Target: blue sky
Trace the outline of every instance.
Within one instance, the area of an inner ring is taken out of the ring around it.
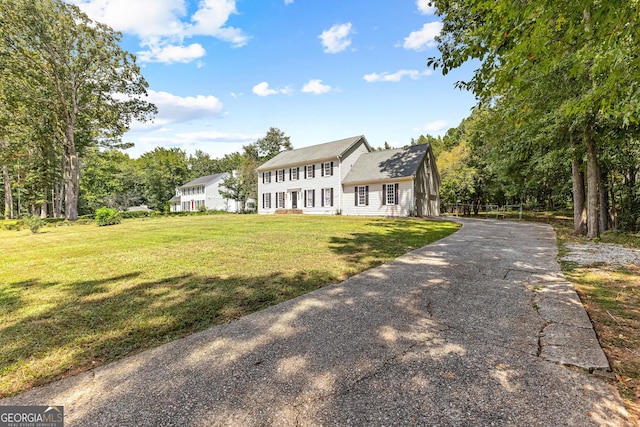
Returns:
[[[454,82],[470,78],[472,70],[469,64],[444,76],[426,68],[427,59],[438,54],[433,38],[441,30],[439,20],[425,0],[66,0],[79,6],[94,20],[106,23],[123,34],[123,47],[136,55],[149,86],[149,99],[159,107],[159,113],[151,123],[135,124],[123,139],[135,143],[135,148],[126,151],[134,158],[157,147],[179,147],[192,154],[198,148],[216,158],[235,151],[265,135],[269,127],[277,127],[287,134],[296,148],[364,134],[372,146],[401,146],[422,134],[441,135],[467,117],[475,103],[472,95],[454,88]]]

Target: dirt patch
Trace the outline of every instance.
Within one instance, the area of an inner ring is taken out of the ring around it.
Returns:
[[[614,382],[625,401],[632,420],[640,425],[640,261],[640,250],[627,248],[617,245],[588,243],[590,244],[565,244],[570,253],[560,259],[571,263],[564,265],[565,274],[573,283],[591,319],[602,347],[608,358],[615,376]]]

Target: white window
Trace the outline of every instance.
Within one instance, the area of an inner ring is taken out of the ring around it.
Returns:
[[[290,180],[298,180],[298,174],[299,170],[296,166],[296,168],[291,168],[290,171]]]
[[[356,186],[355,189],[355,206],[367,206],[369,203],[369,187],[367,186]]]
[[[305,207],[314,207],[315,205],[315,190],[305,190]]]
[[[271,181],[271,171],[268,171],[263,173],[263,183],[270,183]]]
[[[322,193],[321,198],[323,207],[328,207],[333,206],[333,188],[324,188],[326,189],[322,189]]]
[[[383,184],[382,205],[397,205],[399,201],[398,196],[399,184]]]
[[[314,178],[315,172],[315,165],[307,165],[305,168],[305,178],[310,179],[310,178]]]
[[[333,162],[327,162],[321,164],[322,172],[322,176],[329,176],[333,175]]]
[[[285,181],[285,171],[283,168],[282,170],[278,170],[277,173],[276,181],[278,182],[282,182]]]
[[[276,207],[277,208],[282,208],[282,210],[285,206],[285,192],[279,192],[275,194],[277,194]]]
[[[263,193],[263,208],[268,209],[272,208],[271,207],[271,193]]]

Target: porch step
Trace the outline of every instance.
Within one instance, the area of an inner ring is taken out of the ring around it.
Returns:
[[[275,214],[303,214],[303,211],[300,209],[279,209],[275,211]]]

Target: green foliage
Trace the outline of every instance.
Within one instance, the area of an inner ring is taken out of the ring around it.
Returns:
[[[515,8],[511,0],[468,0],[463,5],[445,0],[434,0],[433,4],[443,18],[443,30],[437,38],[440,57],[429,58],[428,64],[441,69],[444,74],[472,59],[480,61],[470,81],[456,83],[459,87],[471,90],[479,100],[481,113],[474,112],[475,119],[470,129],[461,129],[472,152],[470,160],[483,176],[492,177],[483,190],[495,196],[502,192],[505,198],[531,200],[549,207],[561,206],[571,197],[572,189],[569,183],[585,187],[577,173],[586,173],[587,191],[588,236],[593,237],[599,234],[598,212],[609,213],[609,222],[631,230],[640,214],[637,186],[640,157],[636,151],[625,155],[625,147],[632,147],[640,136],[637,124],[640,116],[640,58],[637,48],[637,37],[640,30],[640,10],[636,2],[550,2],[539,0],[519,3]],[[570,174],[572,161],[586,165],[586,169]],[[598,188],[602,188],[609,199],[602,207]],[[622,166],[622,158],[631,160],[632,165]],[[578,207],[585,201],[575,200]]]
[[[141,218],[145,218],[150,216],[150,212],[146,211],[122,211],[118,213],[122,219]]]
[[[80,160],[86,148],[98,145],[119,146],[121,136],[128,130],[131,120],[144,120],[155,113],[155,107],[143,99],[147,85],[133,56],[120,47],[121,36],[106,25],[92,21],[76,6],[60,0],[0,0],[0,56],[3,65],[0,69],[0,96],[2,103],[12,114],[6,115],[1,111],[0,138],[16,143],[10,148],[4,148],[19,156],[11,156],[15,175],[20,177],[18,159],[33,158],[38,166],[32,169],[29,186],[33,191],[31,204],[42,200],[52,202],[50,190],[60,183],[54,179],[64,178],[65,217],[76,220],[79,197]]]
[[[105,207],[99,208],[101,209],[96,210],[95,219],[98,226],[106,226],[111,225],[120,224],[121,220],[121,215],[114,209]]]
[[[41,218],[40,217],[35,215],[31,215],[25,219],[25,223],[33,234],[37,233],[45,224],[45,221]]]
[[[129,155],[115,149],[101,150],[97,148],[88,149],[83,160],[83,165],[80,183],[80,205],[79,210],[81,214],[95,211],[102,206],[105,206],[119,210],[124,210],[129,207],[138,205],[143,202],[142,184],[143,180],[141,172],[137,167],[136,160],[130,158]]]
[[[11,230],[20,231],[24,226],[24,220],[1,220],[0,223],[0,229],[5,230]]]
[[[154,210],[162,210],[165,205],[175,194],[176,188],[188,182],[189,173],[186,155],[185,151],[177,148],[166,149],[159,146],[152,151],[144,154],[138,160],[138,165],[141,175],[141,180],[144,187],[144,197],[149,207]]]

